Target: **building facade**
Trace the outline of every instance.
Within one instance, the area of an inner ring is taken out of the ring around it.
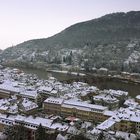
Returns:
[[[106,109],[107,111],[107,107],[101,106],[102,105],[97,105],[89,104],[84,102],[78,101],[69,100],[65,100],[58,98],[49,98],[45,100],[43,104],[43,107],[47,114],[48,113],[54,114],[58,115],[58,114],[64,117],[73,116],[81,119],[84,120],[96,121],[101,122],[105,120],[106,118],[103,113]]]

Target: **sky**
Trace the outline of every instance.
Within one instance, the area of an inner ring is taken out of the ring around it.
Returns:
[[[97,18],[109,13],[118,12],[139,11],[140,9],[140,0],[0,0],[0,49],[4,49],[8,47],[16,45],[23,42],[31,39],[46,38],[51,36],[55,34],[76,23]]]

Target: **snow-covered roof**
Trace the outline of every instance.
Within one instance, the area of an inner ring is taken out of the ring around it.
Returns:
[[[65,131],[70,127],[68,125],[60,123],[54,123],[49,127],[52,129],[61,131]]]
[[[9,105],[10,104],[8,99],[0,99],[0,106],[5,105]]]
[[[108,93],[116,97],[120,97],[124,95],[124,96],[128,96],[128,92],[120,90],[116,90],[111,89],[107,90],[104,90],[105,93]]]
[[[89,132],[92,133],[90,134],[97,135],[101,133],[101,132],[102,131],[96,128],[93,128],[93,130]]]
[[[118,102],[120,101],[113,96],[109,94],[100,94],[95,96],[92,98],[96,101],[97,100],[102,100],[106,102],[111,102],[116,103],[114,102]]]
[[[97,126],[96,128],[100,130],[107,130],[111,128],[116,122],[114,120],[110,119],[107,120]]]
[[[132,110],[129,108],[120,108],[114,116],[111,116],[115,118],[115,119],[126,120],[127,121],[140,122],[140,111],[135,109],[133,110]]]
[[[5,80],[4,83],[0,84],[0,90],[5,91],[5,93],[9,94],[9,92],[13,92],[16,93],[20,92],[20,89],[16,87],[14,87],[12,82],[9,80]]]
[[[10,105],[9,109],[8,107],[8,112],[12,114],[14,114],[18,113],[18,108],[17,104],[13,104],[15,105]]]
[[[2,106],[0,106],[0,110],[6,111],[8,108],[8,106],[4,105]]]
[[[120,139],[131,140],[136,140],[137,139],[135,134],[126,132],[118,131],[115,133],[115,137]]]
[[[107,109],[108,108],[100,105],[98,105],[88,104],[88,103],[81,101],[77,101],[70,99],[72,100],[65,100],[63,104],[64,105],[76,107],[80,107],[85,109],[85,108],[92,111],[103,111]]]
[[[127,99],[126,101],[125,99],[124,105],[131,107],[137,108],[135,107],[137,107],[139,103],[135,102],[135,100],[133,99]]]
[[[21,115],[17,115],[15,118],[15,121],[21,122],[25,120],[26,118],[26,117]]]
[[[53,90],[52,89],[51,94],[57,94],[59,92],[57,90]]]
[[[31,91],[25,90],[21,92],[20,91],[20,95],[23,97],[32,99],[36,99],[38,94],[37,91],[38,90]]]
[[[39,126],[41,124],[43,127],[50,128],[51,124],[52,124],[53,120],[48,119],[39,117],[34,118],[31,116],[27,117],[24,121],[27,123],[33,124]]]
[[[128,108],[121,108],[117,111],[115,111],[111,113],[107,111],[104,111],[104,112],[106,115],[110,115],[111,117],[103,122],[104,123],[99,124],[96,128],[100,130],[107,130],[111,128],[116,122],[119,122],[123,120],[132,122],[136,122],[140,123],[140,114],[139,110],[138,113],[135,108],[135,110],[131,110]]]
[[[136,99],[139,99],[140,101],[140,95],[138,95],[137,94]]]
[[[103,113],[104,115],[108,116],[112,117],[111,116],[115,115],[116,111],[105,110]]]
[[[87,107],[84,107],[72,105],[62,104],[62,107],[67,108],[75,108],[79,110],[87,111],[91,111],[91,109]]]
[[[40,86],[39,89],[40,90],[47,92],[51,92],[53,89],[53,87],[47,86]]]
[[[38,107],[38,105],[32,101],[28,100],[30,99],[24,98],[23,99],[22,104],[26,112],[27,111],[28,111]]]
[[[49,103],[58,104],[62,104],[64,100],[65,99],[58,98],[51,97],[47,98],[44,102],[45,103]]]

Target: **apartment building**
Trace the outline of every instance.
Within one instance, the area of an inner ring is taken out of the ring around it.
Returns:
[[[137,134],[135,133],[140,132],[140,114],[138,110],[138,112],[135,110],[131,110],[128,108],[122,108],[120,109],[109,118],[102,123],[97,126],[97,129],[101,130],[105,130],[109,131],[107,130],[119,131],[131,133]]]
[[[44,101],[43,106],[44,110],[48,113],[46,114],[57,114],[57,115],[61,114],[61,106],[64,100],[59,98],[49,97],[51,98],[48,98]]]
[[[1,133],[6,127],[12,126],[16,126],[14,128],[15,130],[18,129],[18,126],[22,126],[26,128],[27,130],[27,134],[28,138],[26,139],[31,140],[35,140],[35,133],[40,124],[41,124],[44,129],[45,127],[46,132],[50,130],[50,131],[53,130],[57,130],[61,132],[64,132],[68,130],[69,126],[65,124],[57,123],[56,123],[51,119],[49,119],[38,117],[29,116],[27,117],[19,115],[16,116],[10,115],[9,116],[4,114],[0,114],[0,129]]]
[[[83,120],[97,121],[99,121],[97,122],[104,121],[105,118],[103,113],[106,109],[107,111],[107,107],[106,107],[99,105],[88,104],[88,103],[82,101],[78,101],[70,99],[71,100],[65,100],[58,98],[51,98],[53,97],[46,99],[43,104],[43,107],[47,114],[48,112],[50,113],[65,116],[63,117],[73,116],[79,118]]]

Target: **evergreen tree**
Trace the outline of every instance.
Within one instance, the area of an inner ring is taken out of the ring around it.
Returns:
[[[7,140],[28,140],[28,132],[27,128],[23,127],[22,125],[19,125],[15,126],[10,126],[6,128],[5,129],[5,133],[7,136]]]
[[[4,132],[3,132],[6,136],[7,134],[7,140],[15,140],[15,132],[13,126],[8,126],[4,128]]]
[[[78,135],[73,136],[69,139],[72,140],[90,140],[83,135],[84,134],[80,134]]]
[[[36,131],[36,137],[35,135],[36,138],[34,139],[39,140],[46,140],[46,135],[45,130],[42,126],[41,123]]]
[[[25,126],[19,125],[15,127],[15,137],[16,139],[14,140],[28,140],[28,132],[27,128],[23,127]]]

